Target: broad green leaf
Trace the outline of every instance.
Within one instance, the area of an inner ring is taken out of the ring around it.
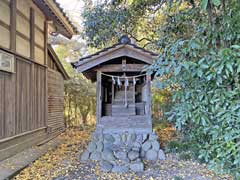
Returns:
[[[238,49],[240,49],[240,45],[232,45],[231,48]]]
[[[210,67],[206,64],[202,64],[199,66],[203,69],[206,69]]]
[[[174,75],[178,75],[179,74],[181,70],[181,66],[177,66],[179,67],[176,67],[174,71]]]
[[[201,9],[206,10],[207,9],[208,1],[210,0],[201,0]]]
[[[233,68],[231,63],[227,63],[226,66],[231,73],[233,73]]]
[[[240,63],[237,68],[237,73],[239,73],[240,71]]]
[[[212,2],[215,6],[219,6],[221,4],[221,0],[212,0]]]

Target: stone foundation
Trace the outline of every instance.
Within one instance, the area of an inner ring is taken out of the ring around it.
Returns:
[[[157,135],[154,132],[150,133],[127,133],[129,132],[121,133],[104,133],[95,131],[92,136],[92,138],[86,150],[82,153],[81,157],[81,161],[85,161],[90,160],[99,161],[100,163],[101,170],[105,172],[125,172],[130,171],[139,172],[144,170],[143,160],[157,161],[158,160],[165,160],[165,154],[160,148]]]

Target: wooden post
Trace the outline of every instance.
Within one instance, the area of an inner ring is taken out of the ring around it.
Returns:
[[[112,103],[113,105],[114,97],[114,83],[112,81]]]
[[[16,52],[16,0],[11,0],[10,3],[11,10],[11,14],[10,21],[11,25],[10,28],[11,26],[10,37],[11,35],[10,43],[10,47],[13,52]]]
[[[126,70],[126,57],[123,57],[122,60],[122,71],[125,72]]]
[[[45,120],[44,125],[47,126],[48,126],[48,67],[47,69],[48,61],[48,46],[47,48],[48,44],[48,21],[46,20],[44,24],[44,63],[46,67],[45,70]]]
[[[100,121],[100,120],[102,113],[102,91],[101,93],[102,89],[102,85],[101,80],[102,79],[101,75],[101,71],[97,71],[97,82],[96,89],[97,95],[96,110],[96,119],[98,124]]]
[[[135,105],[135,85],[133,81],[133,102]]]
[[[34,8],[31,8],[30,11],[30,58],[33,60],[35,60],[35,54],[34,50],[35,44],[35,17],[34,17],[35,15]]]
[[[45,20],[44,27],[44,63],[47,67],[48,63],[48,35],[49,21],[47,20]]]
[[[148,75],[147,73],[146,78],[146,87],[147,85],[146,89],[147,87],[146,91],[147,95],[146,93],[147,96],[146,107],[146,113],[149,124],[152,124],[151,113],[151,75]]]

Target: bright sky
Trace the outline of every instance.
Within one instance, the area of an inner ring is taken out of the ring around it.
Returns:
[[[80,26],[82,20],[81,17],[81,12],[83,9],[84,4],[82,0],[57,0],[57,1],[67,14],[70,14],[70,19],[71,19],[75,22],[79,23]]]

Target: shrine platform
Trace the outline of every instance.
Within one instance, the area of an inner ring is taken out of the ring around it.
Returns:
[[[137,115],[135,116],[105,116],[101,117],[99,122],[97,124],[97,129],[99,128],[103,129],[103,132],[106,133],[116,133],[129,132],[134,133],[132,132],[139,133],[148,133],[152,132],[152,124],[150,120],[149,122],[147,116],[141,115]]]

